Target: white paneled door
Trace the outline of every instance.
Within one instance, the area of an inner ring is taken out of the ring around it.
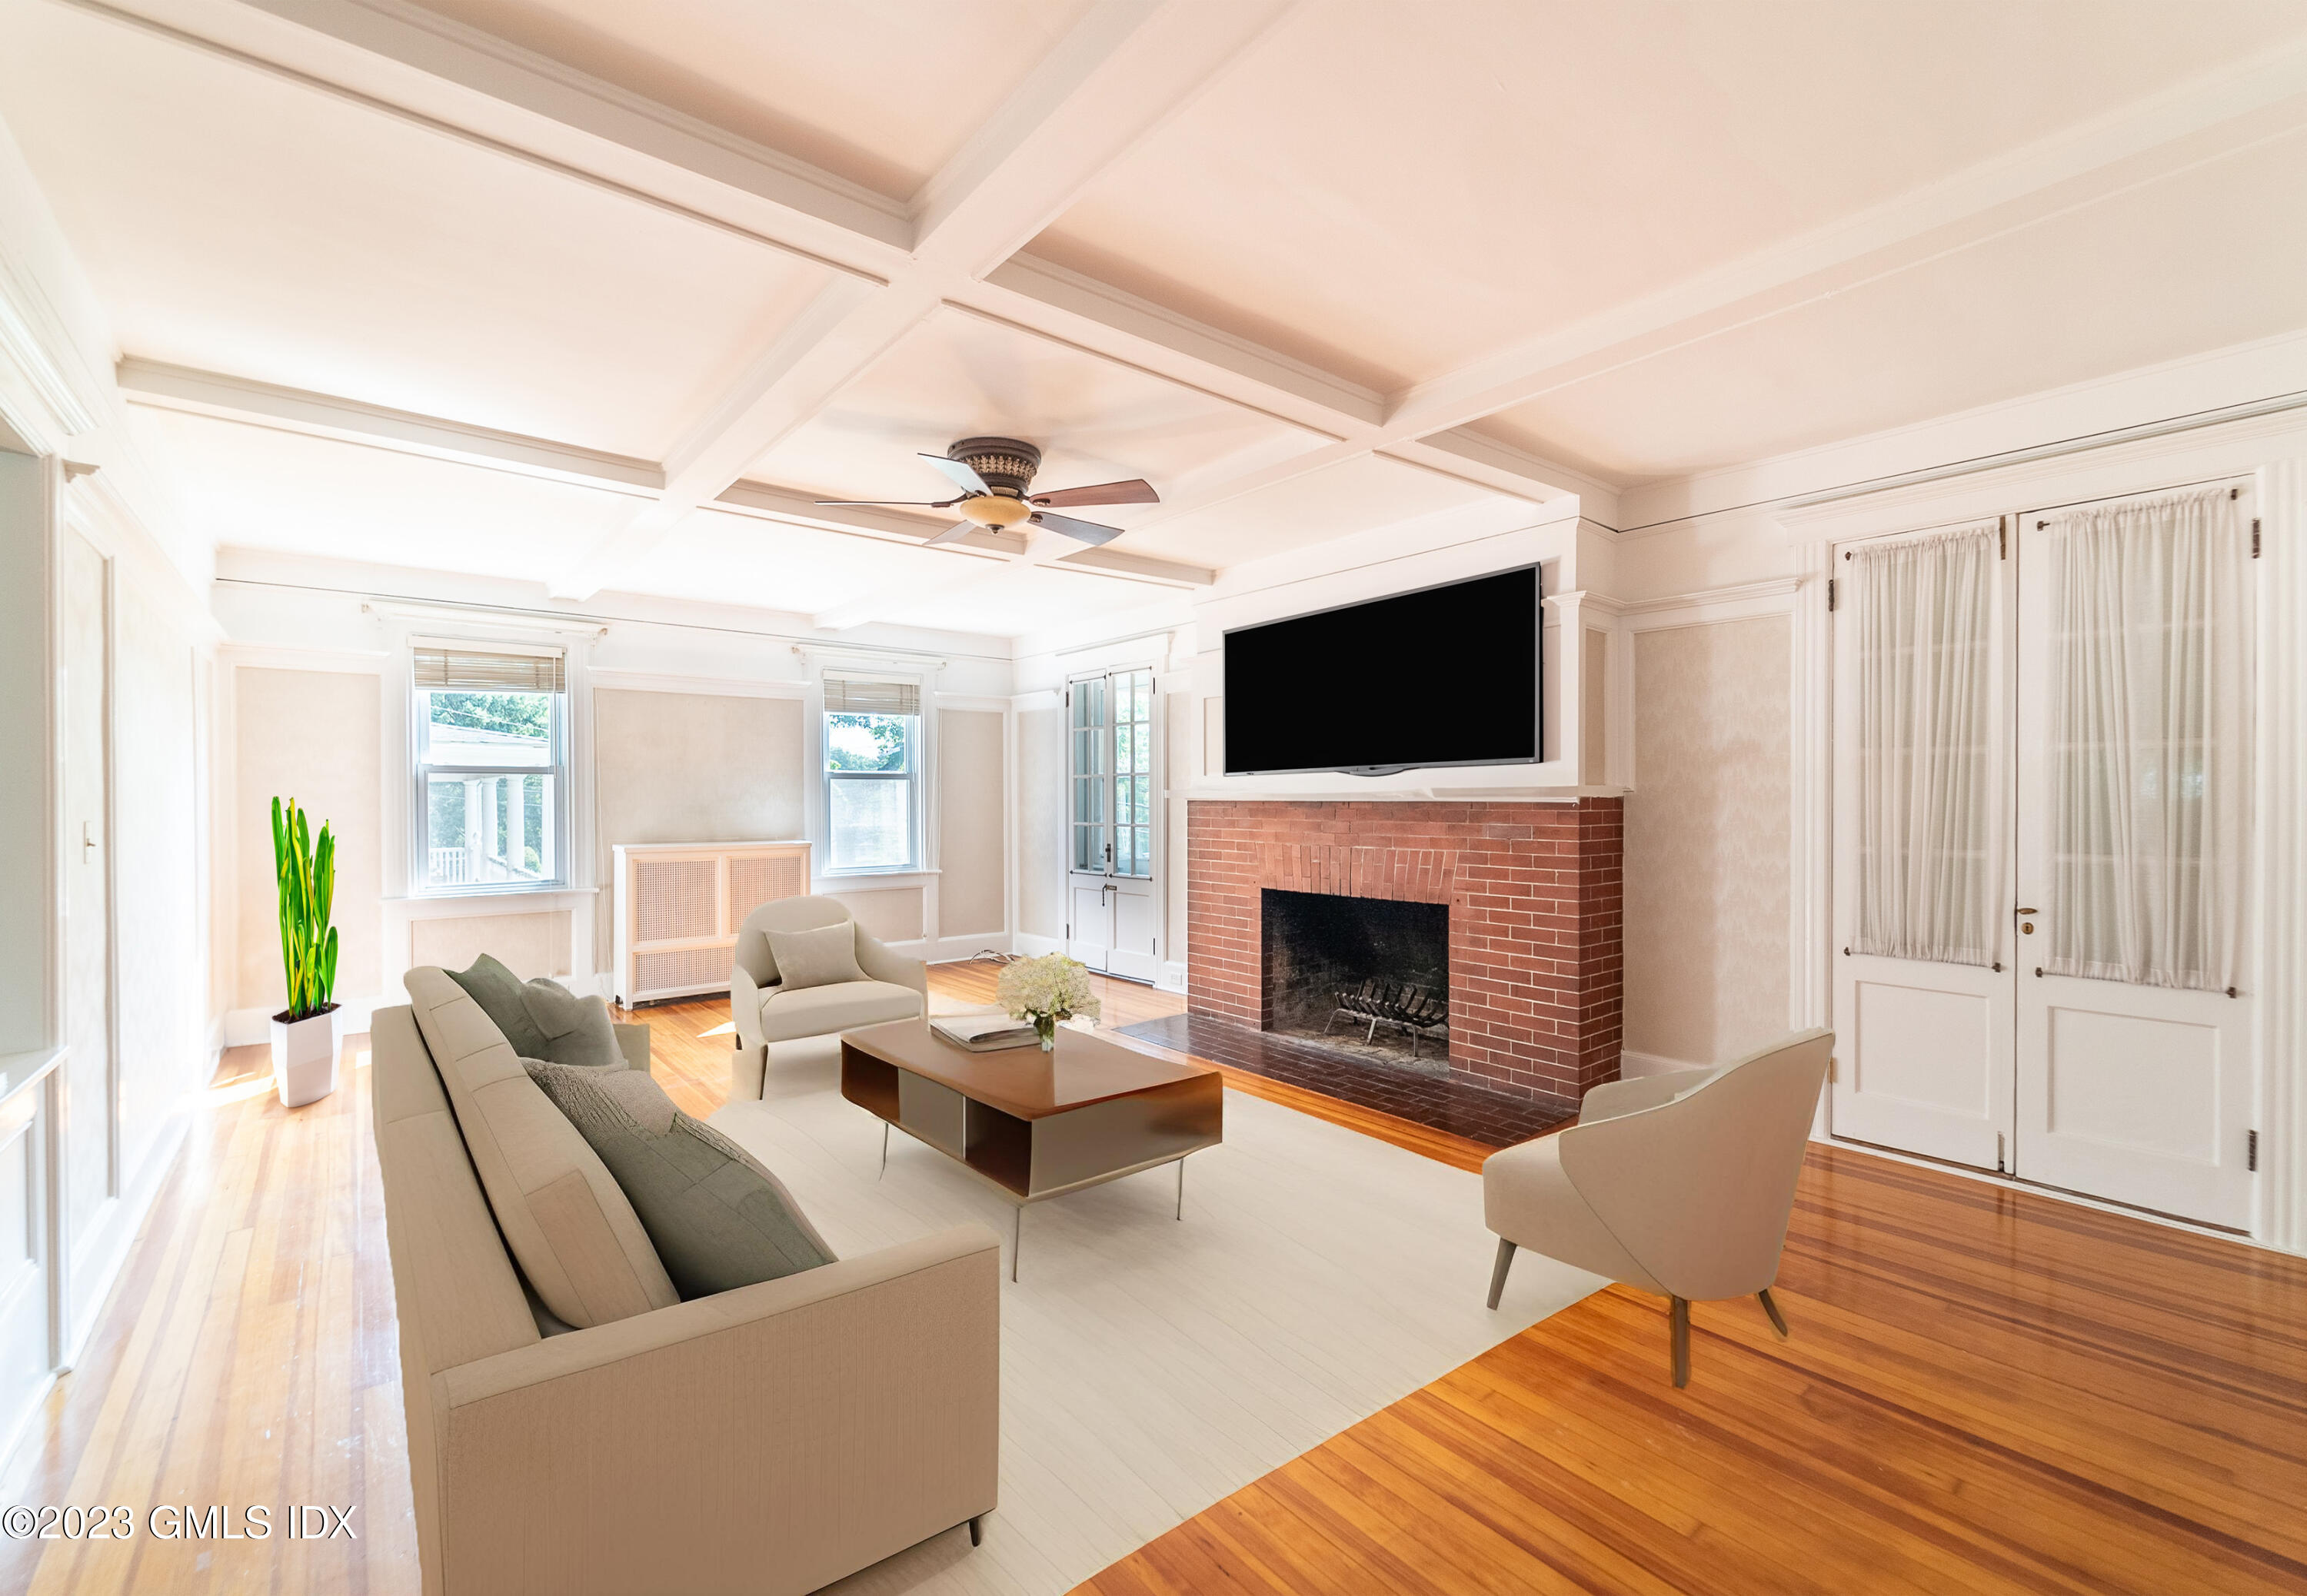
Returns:
[[[1838,551],[1835,578],[1835,880],[1837,1063],[1831,1095],[1835,1134],[1987,1169],[2009,1169],[2013,1129],[2015,1029],[2005,917],[2011,582],[1999,522],[1874,541]]]
[[[2254,563],[2249,490],[2225,486],[2020,518],[2016,904],[2019,1169],[2028,1179],[2240,1230],[2251,1223],[2253,1075],[2251,1045],[2257,1004],[2247,977],[2251,841]]]
[[[1068,687],[1069,840],[1068,892],[1068,946],[1070,955],[1093,969],[1145,982],[1154,980],[1159,962],[1159,917],[1154,889],[1154,812],[1158,786],[1153,672],[1139,670],[1086,677]]]
[[[2247,1229],[2252,1216],[2255,1003],[2250,984],[2254,532],[2248,489],[2223,484],[2168,495],[2088,505],[1848,546],[1834,562],[1836,1016],[1840,1038],[1831,1109],[1834,1133],[2214,1225]]]

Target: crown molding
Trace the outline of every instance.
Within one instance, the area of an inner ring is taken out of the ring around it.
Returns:
[[[73,346],[62,320],[30,276],[0,250],[0,365],[13,372],[16,383],[0,382],[0,417],[39,454],[58,453],[67,439],[97,430],[105,406],[100,396],[86,394],[50,352]]]

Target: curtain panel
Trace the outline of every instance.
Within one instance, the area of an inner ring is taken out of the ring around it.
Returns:
[[[1848,577],[1856,641],[1857,730],[1857,907],[1855,952],[1898,958],[1977,965],[1994,962],[2003,888],[2000,758],[1994,747],[1994,683],[1997,527],[1994,524],[1851,551]]]
[[[2168,987],[2225,990],[2236,985],[2247,880],[2251,774],[2252,623],[2247,525],[2229,488],[2077,510],[2047,525],[2051,596],[2048,972]]]

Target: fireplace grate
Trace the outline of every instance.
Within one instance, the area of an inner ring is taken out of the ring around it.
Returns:
[[[1428,1036],[1447,1036],[1448,1009],[1446,996],[1428,986],[1372,977],[1334,992],[1336,1007],[1325,1028],[1325,1034],[1342,1018],[1368,1024],[1365,1041],[1372,1041],[1380,1025],[1403,1029],[1409,1035],[1411,1057],[1416,1057],[1419,1040]]]

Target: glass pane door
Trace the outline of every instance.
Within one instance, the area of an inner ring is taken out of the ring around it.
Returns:
[[[1153,874],[1154,680],[1150,670],[1076,680],[1070,687],[1071,868],[1076,871],[1143,879]]]

